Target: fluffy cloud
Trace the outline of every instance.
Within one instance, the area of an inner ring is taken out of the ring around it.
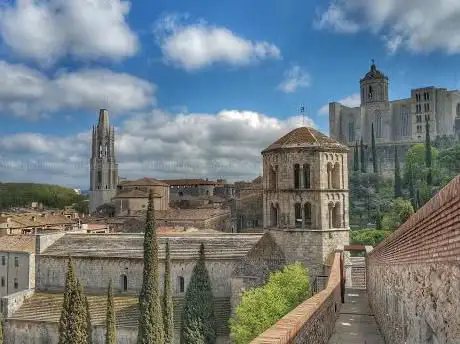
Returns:
[[[162,18],[156,25],[154,32],[162,51],[164,60],[178,66],[190,71],[199,69],[219,62],[236,66],[247,65],[262,60],[272,58],[278,59],[282,56],[279,48],[274,44],[264,41],[251,41],[238,36],[228,29],[223,27],[212,26],[203,21],[197,23],[185,24],[183,20],[187,18],[187,16],[181,18],[177,15],[169,15]]]
[[[434,1],[426,0],[333,0],[329,5],[328,9],[321,13],[316,23],[317,28],[329,28],[335,31],[345,33],[353,33],[359,30],[368,30],[379,35],[385,42],[390,53],[393,53],[402,47],[415,52],[430,52],[436,50],[441,50],[451,54],[460,52],[460,22],[458,18],[460,14],[460,1],[444,0]]]
[[[138,50],[138,39],[126,22],[126,17],[130,9],[130,2],[122,0],[19,0],[13,5],[7,5],[0,7],[0,33],[5,43],[15,52],[24,57],[34,59],[44,64],[49,64],[66,55],[87,59],[107,58],[117,60],[133,55]]]
[[[336,101],[337,102],[343,105],[351,108],[360,106],[361,102],[360,95],[359,93],[356,93]],[[329,104],[326,104],[322,106],[318,112],[321,115],[328,116],[329,114]]]
[[[0,60],[0,112],[21,116],[36,116],[46,113],[66,109],[98,109],[103,105],[121,112],[141,109],[147,106],[151,106],[155,99],[154,97],[156,86],[146,81],[124,73],[116,73],[105,69],[83,70],[75,72],[67,72],[63,71],[50,78],[38,71],[21,64],[11,64]]]
[[[297,65],[295,65],[290,68],[284,72],[283,81],[278,85],[278,89],[286,93],[293,93],[299,88],[305,87],[309,87],[311,79],[309,74],[301,67]]]
[[[292,117],[282,120],[249,111],[224,110],[216,114],[170,114],[160,110],[155,110],[150,113],[137,115],[127,120],[116,130],[117,134],[116,146],[120,175],[130,178],[149,176],[160,178],[207,177],[214,178],[224,177],[231,180],[250,179],[261,173],[260,152],[276,139],[302,123],[301,117]],[[87,187],[89,180],[90,133],[86,132],[70,137],[47,136],[33,133],[24,133],[0,137],[0,180],[27,180]],[[307,125],[314,125],[312,121],[307,118]]]

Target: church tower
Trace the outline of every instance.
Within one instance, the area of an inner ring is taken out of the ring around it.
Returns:
[[[90,213],[93,213],[101,204],[110,203],[112,199],[115,195],[118,182],[118,166],[115,157],[115,143],[114,128],[109,125],[109,115],[107,109],[100,109],[98,124],[95,128],[93,125],[92,138],[92,153],[90,161]]]

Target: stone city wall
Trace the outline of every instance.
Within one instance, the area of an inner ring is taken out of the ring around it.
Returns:
[[[367,257],[367,277],[369,301],[386,342],[394,344],[417,344],[424,343],[449,344],[460,343],[460,176],[458,176],[415,214],[410,217],[397,231],[374,249]]]
[[[305,301],[267,330],[251,342],[251,344],[289,344],[293,343],[298,344],[326,344],[333,331],[337,317],[338,317],[341,304],[340,287],[340,260],[341,252],[336,252],[326,288],[312,297]]]

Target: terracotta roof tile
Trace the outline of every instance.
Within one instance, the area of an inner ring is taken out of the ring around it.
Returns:
[[[119,185],[126,186],[167,186],[169,185],[161,181],[153,178],[145,177],[140,179],[134,180],[129,180],[121,181]]]
[[[216,185],[217,183],[218,182],[202,179],[175,179],[171,180],[161,180],[171,186],[179,186],[198,185]]]
[[[277,149],[290,148],[312,148],[316,149],[320,148],[329,150],[333,150],[347,152],[349,149],[335,140],[322,133],[315,129],[307,127],[300,127],[293,130],[276,141],[263,151],[262,153]]]
[[[0,237],[0,252],[24,252],[35,253],[35,244],[36,240],[35,236],[31,235],[4,235]]]

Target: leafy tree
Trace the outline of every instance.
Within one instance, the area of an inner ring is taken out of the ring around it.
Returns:
[[[415,185],[422,183],[426,183],[427,175],[427,171],[425,161],[425,144],[416,144],[410,148],[406,154],[405,158],[404,175],[405,184],[407,185],[409,180],[409,173],[412,173],[413,180]],[[437,161],[437,158],[440,152],[435,148],[431,146],[431,159],[433,162]],[[440,171],[435,164],[432,164],[432,174],[435,179],[439,178]]]
[[[439,165],[443,170],[443,175],[449,179],[449,181],[456,175],[460,174],[460,143],[458,143],[444,150],[439,151],[439,154],[437,158]]]
[[[104,216],[113,217],[115,216],[116,208],[114,204],[110,203],[105,203],[97,207],[96,212],[98,214]]]
[[[358,142],[356,141],[354,149],[354,155],[353,153],[354,162],[353,169],[355,172],[359,171],[359,155],[358,146]]]
[[[164,280],[163,303],[163,312],[164,326],[165,340],[165,344],[173,344],[174,331],[173,310],[172,292],[171,273],[171,263],[169,242],[167,240],[166,245],[165,270]]]
[[[360,142],[360,146],[361,164],[361,171],[362,173],[366,173],[366,164],[364,146],[362,136]]]
[[[432,164],[431,144],[430,133],[430,126],[428,118],[428,116],[425,117],[426,126],[426,130],[425,149],[425,162],[427,170],[427,185],[432,185],[433,181],[432,176],[432,170],[431,172]]]
[[[372,246],[376,246],[382,241],[388,237],[393,231],[387,230],[350,230],[350,243],[353,244],[367,245]]]
[[[394,194],[395,198],[398,198],[403,196],[402,187],[402,182],[400,172],[400,168],[398,156],[397,152],[397,148],[395,145],[395,150],[394,161],[395,165],[394,180],[395,178],[394,185]]]
[[[140,313],[138,336],[138,344],[160,344],[164,343],[164,335],[162,314],[161,307],[161,299],[159,289],[159,274],[158,251],[158,245],[154,212],[153,192],[150,189],[146,220],[146,225],[144,237],[144,258],[143,281],[141,292],[139,297]]]
[[[87,315],[86,311],[85,298],[83,294],[82,288],[75,274],[71,259],[69,258],[64,295],[63,307],[59,324],[59,344],[87,344],[88,337],[87,328]]]
[[[246,344],[263,332],[292,310],[311,295],[308,271],[301,263],[297,263],[284,267],[283,270],[271,274],[267,283],[263,286],[249,290],[243,293],[241,301],[230,321],[231,337],[233,343],[238,344]]]
[[[203,242],[200,247],[200,252],[199,259],[193,270],[191,279],[187,288],[185,298],[185,302],[182,314],[181,343],[186,344],[214,344],[216,340],[216,321],[214,311],[214,299],[208,271],[205,265],[205,254]]]
[[[87,342],[88,344],[92,344],[93,342],[92,337],[92,333],[93,331],[91,318],[89,304],[88,299],[86,296],[85,298],[86,317],[87,321]]]
[[[107,298],[106,321],[106,337],[105,344],[116,344],[117,340],[116,339],[116,319],[114,307],[112,280],[110,280],[108,289]]]
[[[371,145],[372,153],[373,167],[373,171],[376,175],[378,173],[377,160],[376,145],[375,140],[374,123],[372,123],[371,130]]]
[[[413,174],[413,170],[412,163],[408,162],[407,169],[408,167],[408,175],[409,199],[414,209],[416,210],[418,209],[416,193],[414,179]]]
[[[387,213],[383,218],[382,222],[384,227],[393,230],[395,230],[407,220],[414,212],[413,206],[412,206],[411,202],[405,199],[401,198],[397,198],[393,200]]]
[[[77,203],[76,203],[72,206],[74,210],[78,212],[79,213],[85,214],[89,214],[89,200],[84,200]]]
[[[382,226],[383,226],[382,222],[382,218],[380,210],[380,208],[377,209],[376,220],[376,229],[378,230],[382,230]]]

